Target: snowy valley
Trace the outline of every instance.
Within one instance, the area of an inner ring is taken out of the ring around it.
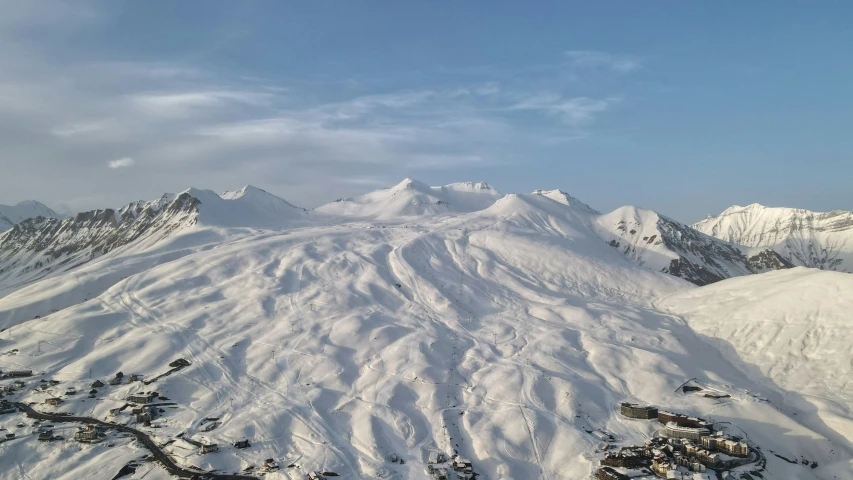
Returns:
[[[765,462],[731,469],[732,478],[825,480],[849,478],[853,469],[853,371],[849,314],[853,295],[853,275],[802,267],[843,267],[843,260],[809,264],[789,248],[796,236],[753,234],[745,222],[703,221],[692,228],[655,212],[629,206],[604,214],[560,190],[504,195],[485,183],[466,182],[435,187],[408,178],[396,186],[306,211],[253,186],[222,194],[198,189],[64,219],[42,214],[15,222],[0,238],[0,371],[32,371],[32,376],[0,380],[0,386],[22,383],[5,398],[43,412],[83,416],[143,431],[179,468],[270,479],[304,478],[313,472],[337,473],[341,478],[429,479],[438,455],[468,459],[471,466],[448,470],[449,478],[508,479],[591,479],[604,457],[602,445],[622,446],[644,442],[663,426],[627,419],[619,413],[622,402],[650,404],[705,419],[762,452]],[[113,478],[124,465],[133,466],[124,478],[170,478],[162,462],[142,461],[151,452],[137,437],[109,428],[93,445],[74,440],[77,424],[57,422],[51,430],[62,440],[36,442],[40,427],[17,411],[0,415],[0,428],[16,436],[0,444],[0,478]],[[819,217],[821,248],[844,252],[844,222]]]

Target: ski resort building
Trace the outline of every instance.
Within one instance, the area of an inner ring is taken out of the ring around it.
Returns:
[[[667,435],[673,438],[685,438],[698,441],[700,440],[702,436],[709,436],[711,433],[708,428],[699,428],[683,426],[678,425],[675,421],[666,422],[665,430]]]
[[[733,440],[720,435],[714,436],[701,437],[701,446],[711,451],[719,451],[737,457],[747,457],[749,454],[749,448],[746,443]]]
[[[643,406],[626,402],[621,404],[620,410],[621,414],[629,418],[644,419],[656,419],[658,416],[658,409],[651,406]]]
[[[675,422],[678,426],[694,428],[703,428],[711,430],[713,425],[712,423],[700,418],[694,417],[689,417],[685,415],[664,411],[659,411],[657,416],[658,422],[665,424],[671,422]]]

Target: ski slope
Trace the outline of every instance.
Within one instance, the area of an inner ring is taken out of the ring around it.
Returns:
[[[725,280],[716,291],[635,264],[600,238],[590,207],[555,195],[499,195],[456,187],[440,190],[405,181],[395,194],[377,193],[381,205],[401,207],[392,215],[364,200],[362,209],[274,215],[284,205],[261,195],[248,227],[237,222],[239,212],[205,214],[204,208],[219,201],[200,192],[199,220],[160,242],[102,259],[15,290],[0,298],[0,325],[13,328],[0,334],[0,353],[19,349],[19,354],[0,356],[0,369],[30,368],[81,390],[120,371],[154,377],[180,356],[193,365],[146,388],[138,383],[105,388],[98,400],[74,399],[54,409],[105,418],[130,392],[153,388],[179,405],[154,420],[150,433],[162,444],[178,436],[220,444],[218,454],[199,455],[181,439],[166,447],[181,465],[236,473],[269,457],[301,468],[280,470],[276,478],[303,478],[307,470],[336,471],[345,479],[382,478],[426,479],[425,461],[430,451],[456,452],[469,459],[483,479],[585,479],[597,468],[599,441],[586,432],[600,428],[623,440],[641,442],[655,426],[619,417],[618,402],[635,400],[738,425],[754,443],[787,457],[819,462],[814,470],[768,455],[768,478],[833,479],[850,471],[853,454],[847,428],[850,412],[839,411],[836,422],[815,422],[828,416],[787,400],[801,384],[776,385],[754,376],[749,358],[735,358],[717,344],[718,333],[694,327],[693,311],[676,300],[708,292],[726,297]],[[0,479],[37,478],[109,478],[127,459],[142,454],[135,446],[117,440],[115,447],[37,444],[32,438],[0,447],[0,463],[18,467],[0,470]],[[713,400],[676,391],[689,378],[731,395],[729,399]],[[129,478],[163,478],[147,466]],[[42,403],[46,394],[25,391],[21,400]],[[201,421],[216,416],[222,424],[206,433]],[[236,451],[229,444],[248,437],[253,447]],[[15,430],[16,419],[0,416],[0,426]],[[386,461],[392,452],[405,460],[405,465]],[[217,195],[224,203],[246,194]],[[452,209],[431,201],[446,198]]]

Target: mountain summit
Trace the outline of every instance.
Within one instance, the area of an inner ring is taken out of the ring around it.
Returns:
[[[28,200],[20,202],[13,206],[5,205],[0,205],[0,233],[9,229],[15,224],[29,218],[43,217],[48,218],[66,218],[66,216],[58,213],[41,203],[33,200]]]
[[[751,247],[771,248],[794,265],[853,273],[853,212],[846,211],[816,212],[803,209],[768,207],[756,203],[746,206],[732,206],[716,216],[711,216],[691,226],[697,230],[713,237]]]
[[[389,188],[377,190],[355,198],[344,198],[317,208],[316,212],[342,217],[358,219],[389,220],[406,217],[453,213],[473,212],[485,209],[503,196],[485,182],[468,182],[454,183],[443,186],[431,186],[408,177],[398,184]]]

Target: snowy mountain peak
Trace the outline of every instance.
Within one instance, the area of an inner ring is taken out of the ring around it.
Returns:
[[[411,178],[407,178],[391,188],[380,189],[355,198],[344,198],[317,208],[317,212],[336,216],[362,219],[385,220],[392,220],[415,216],[470,212],[482,210],[493,204],[501,195],[485,182],[467,182],[455,183],[443,186],[431,186]]]
[[[599,212],[588,205],[582,202],[568,193],[559,189],[555,190],[544,190],[538,189],[532,192],[533,195],[542,195],[569,206],[591,214],[601,214]]]
[[[462,192],[479,193],[500,196],[501,194],[489,184],[485,182],[458,182],[456,183],[452,183],[442,187],[432,187],[442,189]]]
[[[727,241],[753,247],[771,248],[795,265],[853,273],[853,212],[839,210],[828,212],[817,212],[801,209],[778,207],[768,207],[755,203],[745,207],[737,206],[729,207],[717,216],[709,216],[692,227],[708,235]]]
[[[431,188],[430,186],[418,180],[411,178],[408,177],[390,189],[393,191],[408,190],[418,190],[425,191]]]

